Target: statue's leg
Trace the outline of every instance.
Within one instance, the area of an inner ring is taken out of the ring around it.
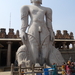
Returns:
[[[47,37],[46,38],[43,43],[42,46],[42,51],[41,49],[42,53],[42,59],[43,57],[42,61],[43,59],[43,63],[47,63],[49,61],[47,60],[49,56],[49,51],[50,53],[49,49],[49,45],[50,41],[49,40],[49,36]]]
[[[33,64],[35,64],[37,62],[38,56],[38,44],[36,40],[33,36],[29,35],[28,34],[28,38],[31,49],[32,56],[33,56],[32,60],[34,60]]]

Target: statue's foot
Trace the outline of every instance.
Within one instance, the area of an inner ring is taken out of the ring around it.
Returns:
[[[46,64],[46,58],[42,58],[42,60],[41,58],[39,62],[42,67],[45,62]]]

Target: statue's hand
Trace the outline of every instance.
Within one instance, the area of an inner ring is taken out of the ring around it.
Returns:
[[[54,41],[55,37],[55,36],[54,32],[51,32],[50,35],[50,40],[53,41]]]
[[[20,36],[23,44],[25,44],[27,39],[26,33],[24,32],[22,32]]]

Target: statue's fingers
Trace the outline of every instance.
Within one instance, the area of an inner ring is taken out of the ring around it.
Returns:
[[[24,34],[24,39],[27,40],[26,36]]]
[[[21,37],[22,43],[25,44],[24,41],[25,41],[23,37]]]

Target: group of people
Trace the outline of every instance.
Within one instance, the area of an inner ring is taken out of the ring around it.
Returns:
[[[75,62],[68,61],[68,62],[63,64],[61,68],[62,70],[62,75],[75,75]]]

